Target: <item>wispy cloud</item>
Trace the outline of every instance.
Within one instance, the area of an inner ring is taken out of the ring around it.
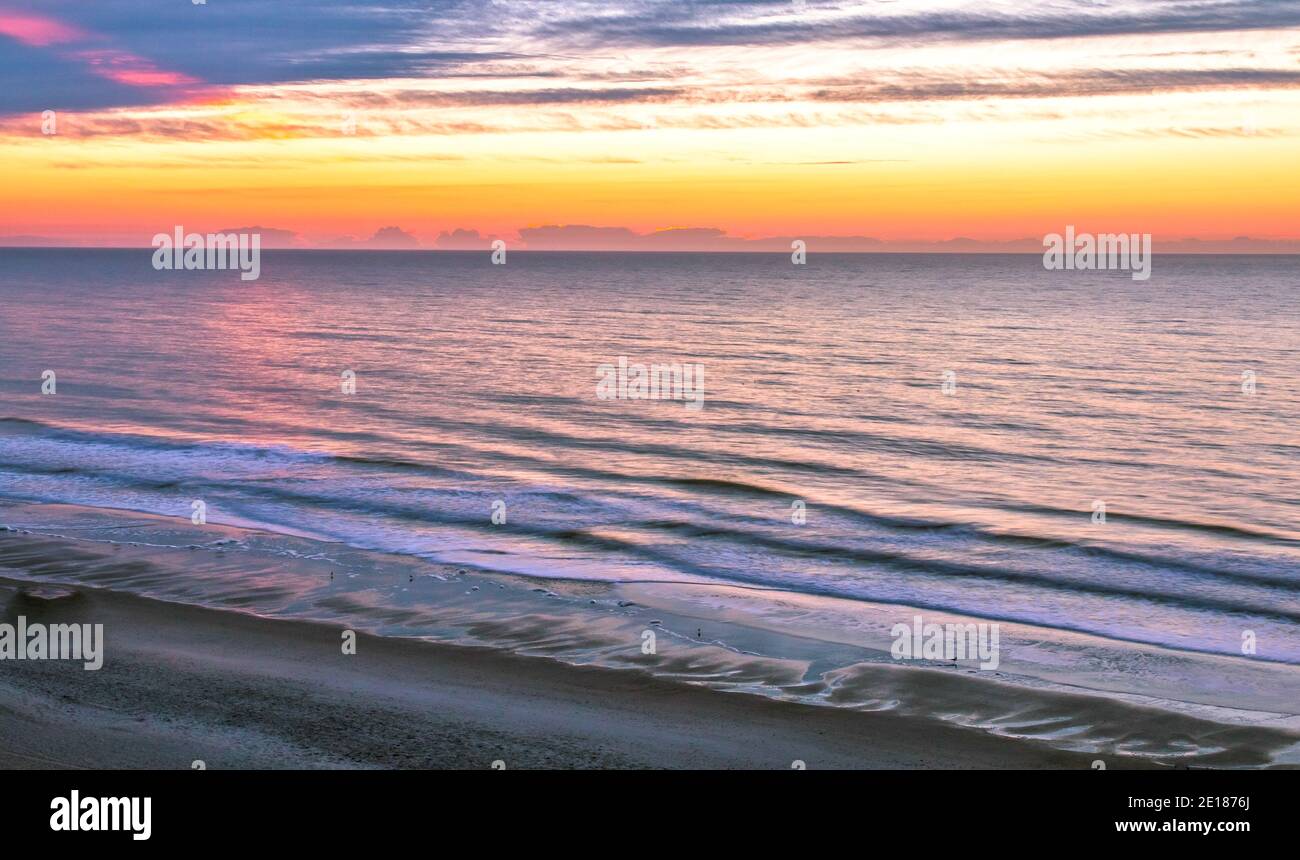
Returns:
[[[471,2],[386,0],[322,3],[311,0],[225,0],[203,4],[133,0],[42,0],[38,3],[0,0],[0,43],[9,38],[26,50],[0,52],[0,111],[30,111],[48,107],[80,109],[138,105],[176,100],[180,94],[164,92],[169,86],[203,84],[213,88],[303,81],[424,76],[458,68],[468,62],[504,60],[510,53],[487,51],[482,56],[461,46],[476,44],[481,36]],[[445,51],[430,46],[436,41],[459,46]],[[97,84],[96,76],[127,88]]]
[[[1296,220],[1294,195],[1278,184],[1300,135],[1299,0],[905,0],[331,0],[0,0],[0,229],[28,235],[62,219],[105,233],[212,211],[235,224],[282,217],[313,237],[366,236],[383,223],[464,245],[516,224],[619,223],[637,235],[595,233],[615,242],[727,244],[734,236],[647,232],[650,225],[707,221],[753,236],[775,235],[809,223],[809,235],[954,236],[974,221],[981,236],[1020,236],[1082,210],[1099,215],[1129,213],[1208,236],[1232,205],[1241,231],[1264,235]],[[485,231],[478,237],[453,233],[463,223]],[[57,133],[45,127],[45,109],[57,112]],[[130,195],[122,192],[125,175],[141,179]]]
[[[1048,6],[1027,3],[957,4],[935,0],[904,4],[877,2],[809,2],[801,8],[785,0],[623,0],[619,2],[511,0],[346,0],[332,4],[309,0],[223,0],[202,5],[141,0],[43,0],[39,3],[0,0],[0,43],[8,40],[14,49],[0,52],[0,112],[34,111],[50,107],[80,110],[184,101],[198,97],[198,89],[338,81],[408,79],[445,82],[459,78],[567,78],[571,83],[605,81],[644,84],[644,89],[614,90],[573,86],[495,94],[496,104],[611,101],[683,94],[692,86],[672,82],[701,71],[683,56],[675,66],[657,54],[650,63],[618,69],[619,52],[636,50],[807,47],[843,42],[846,47],[935,44],[992,40],[1013,41],[1275,29],[1300,26],[1300,3],[1287,0],[1203,0],[1199,2],[1061,0]],[[759,77],[765,72],[762,53],[746,64],[744,56],[729,59]],[[446,95],[469,104],[472,94]]]
[[[816,41],[870,40],[880,42],[903,41],[913,44],[937,40],[1031,40],[1286,28],[1300,24],[1300,4],[1278,0],[1226,0],[1180,3],[1151,0],[1127,2],[1096,2],[1073,0],[1045,5],[1004,3],[936,4],[922,11],[911,11],[914,4],[827,2],[809,2],[802,8],[774,0],[697,0],[688,4],[669,0],[642,0],[624,4],[578,4],[580,12],[548,21],[538,31],[549,37],[579,45],[606,47],[801,44]]]
[[[987,73],[956,78],[916,69],[882,76],[877,74],[869,80],[841,79],[822,82],[826,85],[805,94],[810,101],[881,102],[1000,98],[1067,98],[1167,91],[1195,91],[1243,87],[1290,88],[1300,86],[1300,69],[1219,68],[1215,69],[1093,69],[1055,73],[1019,71],[992,76]]]
[[[0,10],[0,35],[12,39],[29,46],[44,47],[49,45],[75,41],[84,38],[84,34],[75,28],[54,19],[41,15],[6,12]]]

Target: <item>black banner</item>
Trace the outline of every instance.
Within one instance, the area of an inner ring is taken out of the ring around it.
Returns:
[[[869,842],[877,838],[953,839],[967,834],[995,840],[1000,847],[1094,843],[1169,845],[1192,843],[1226,848],[1258,835],[1277,838],[1293,831],[1295,774],[1284,772],[1168,771],[1024,772],[574,772],[484,771],[430,772],[10,772],[3,780],[6,833],[54,845],[73,843],[133,849],[152,847],[259,847],[271,844],[333,848],[370,845],[400,839],[449,848],[471,833],[493,839],[534,833],[639,832],[689,826],[693,841],[740,839],[777,828],[852,830]]]

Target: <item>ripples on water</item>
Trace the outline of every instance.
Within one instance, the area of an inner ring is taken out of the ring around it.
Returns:
[[[1137,284],[1124,272],[1044,272],[1038,256],[814,255],[800,268],[783,255],[638,255],[512,254],[503,268],[483,254],[266,253],[260,282],[241,282],[235,272],[153,272],[147,251],[0,251],[0,496],[189,515],[191,499],[205,499],[211,518],[511,572],[589,580],[726,582],[926,609],[1223,655],[1240,655],[1242,630],[1255,631],[1261,660],[1300,664],[1300,334],[1297,257],[1157,257],[1151,281]],[[700,362],[705,368],[705,408],[693,413],[679,402],[598,401],[596,368],[624,356],[638,362]],[[57,371],[58,395],[39,394],[41,372]],[[342,371],[356,371],[357,393],[341,393]],[[791,522],[794,501],[807,503],[807,524]],[[506,502],[507,524],[490,521],[495,500]],[[1256,395],[1241,392],[1246,370],[1257,374]],[[956,392],[942,391],[944,371],[955,372]],[[1107,523],[1092,522],[1097,501],[1106,503]]]

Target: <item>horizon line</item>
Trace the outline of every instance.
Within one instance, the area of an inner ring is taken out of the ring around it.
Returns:
[[[619,249],[597,248],[507,248],[509,254],[561,254],[644,255],[789,255],[789,249],[709,249]],[[259,249],[265,252],[442,254],[493,254],[493,249],[400,248],[348,247],[271,247]],[[853,250],[814,251],[820,255],[899,255],[918,256],[941,255],[963,255],[1042,256],[1042,252],[1026,250],[967,249],[917,250],[864,249]],[[153,246],[117,245],[12,245],[0,244],[0,252],[11,250],[38,251],[92,250],[103,251],[142,251],[152,253],[158,249]],[[1300,256],[1300,248],[1293,250],[1262,249],[1246,250],[1192,250],[1158,251],[1153,248],[1153,252],[1168,256]],[[1194,240],[1209,243],[1214,240]],[[1272,241],[1300,241],[1296,240],[1267,240]]]

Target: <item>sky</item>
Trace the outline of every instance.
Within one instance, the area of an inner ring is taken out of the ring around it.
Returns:
[[[1006,246],[1062,230],[1149,233],[1161,240],[1300,241],[1300,0],[1062,0],[970,3],[951,0],[563,0],[205,0],[0,0],[0,242],[148,245],[153,235],[180,226],[201,232],[258,226],[286,244],[331,247],[485,247],[493,237],[530,248],[788,248],[790,236],[827,248]]]

